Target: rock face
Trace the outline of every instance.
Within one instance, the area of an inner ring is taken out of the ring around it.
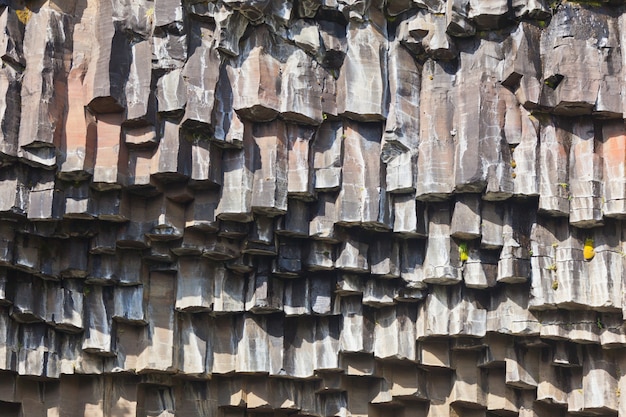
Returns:
[[[0,416],[50,417],[473,416],[626,416],[626,83],[626,6],[622,1],[472,0],[298,0],[1,0],[0,6]]]

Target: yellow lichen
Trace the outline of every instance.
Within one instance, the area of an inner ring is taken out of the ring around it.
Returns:
[[[459,257],[461,262],[464,262],[468,260],[469,258],[469,254],[468,247],[467,243],[464,242],[459,244]]]
[[[587,238],[584,245],[583,252],[584,259],[589,262],[595,256],[594,241],[592,238]]]
[[[18,19],[22,24],[26,25],[30,19],[32,15],[32,11],[28,8],[24,7],[26,8],[20,10],[16,10],[16,14]]]

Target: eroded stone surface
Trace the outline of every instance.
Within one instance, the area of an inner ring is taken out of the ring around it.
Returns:
[[[481,0],[303,0],[188,0],[15,1],[0,5],[0,414],[10,416],[317,416],[518,416],[626,415],[625,355],[626,149],[623,76],[626,8],[619,2],[568,2]]]

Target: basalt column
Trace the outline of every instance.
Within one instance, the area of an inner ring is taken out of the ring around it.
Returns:
[[[623,1],[455,0],[0,0],[0,417],[494,417],[626,416],[626,5]]]

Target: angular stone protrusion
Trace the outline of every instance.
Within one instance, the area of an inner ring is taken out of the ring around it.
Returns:
[[[115,8],[109,2],[96,4],[91,11],[95,16],[94,20],[89,22],[91,35],[95,41],[95,45],[91,48],[88,68],[83,82],[85,102],[96,113],[120,112],[125,107],[125,83],[127,79],[132,55],[129,41],[121,27],[116,27],[114,20],[112,19]]]
[[[346,235],[342,237],[336,262],[335,263],[336,268],[358,273],[365,273],[369,272],[368,251],[369,246],[366,241],[358,236],[346,232]]]
[[[621,121],[608,121],[602,124],[602,141],[599,148],[603,163],[602,169],[604,178],[603,197],[603,214],[608,217],[612,217],[623,218],[626,211],[626,142],[624,127],[624,123]]]
[[[535,204],[525,206],[516,204],[510,204],[506,210],[504,216],[504,222],[502,235],[503,241],[503,245],[498,263],[498,282],[515,283],[526,282],[530,275],[530,259],[529,237],[528,233],[535,220],[534,211]]]
[[[570,213],[569,212],[570,222],[574,226],[587,228],[601,225],[603,220],[601,195],[602,181],[602,165],[601,158],[597,151],[593,121],[589,119],[583,119],[574,124],[570,138],[569,171]]]
[[[450,232],[451,215],[448,203],[433,204],[429,208],[429,216],[428,239],[426,249],[426,254],[424,260],[424,282],[442,285],[448,285],[455,284],[462,279],[460,271],[462,260],[456,242],[451,239]]]
[[[619,75],[620,64],[615,61],[618,54],[608,51],[617,51],[619,47],[618,23],[616,18],[608,14],[595,13],[589,8],[573,4],[568,4],[558,8],[547,30],[542,31],[541,44],[544,83],[540,103],[544,106],[553,108],[555,115],[576,116],[594,113],[605,115],[622,117],[622,107],[616,92],[616,79]],[[598,40],[590,43],[575,36],[584,26],[589,32],[587,38]],[[573,55],[582,58],[572,59]]]
[[[217,191],[209,190],[202,190],[196,192],[194,196],[194,200],[186,206],[185,217],[185,228],[188,229],[190,228],[198,230],[205,233],[211,233],[219,231],[219,222],[216,217],[216,209],[219,202],[219,194]]]
[[[149,323],[145,330],[145,339],[141,341],[145,347],[137,359],[137,372],[170,372],[175,369],[175,361],[173,347],[177,326],[177,321],[173,306],[176,298],[175,291],[175,275],[168,273],[155,271],[150,272],[146,311],[147,316],[150,317]]]
[[[41,7],[38,13],[33,13],[28,10],[30,24],[24,33],[24,46],[25,67],[21,84],[29,86],[21,89],[21,101],[22,111],[20,115],[18,156],[24,159],[27,163],[51,169],[56,163],[55,146],[60,143],[63,117],[66,110],[66,98],[58,90],[67,89],[67,76],[64,68],[71,52],[67,50],[66,36],[71,36],[69,16],[58,13],[48,7]],[[55,54],[42,52],[47,50],[55,51]]]
[[[451,397],[451,402],[457,406],[462,406],[473,407],[486,405],[488,392],[484,388],[486,384],[488,376],[488,372],[475,366],[479,356],[479,352],[465,351],[457,351],[452,357],[452,365],[456,370],[452,385]]]
[[[327,240],[333,242],[338,242],[338,235],[335,224],[338,218],[338,212],[337,193],[320,193],[318,196],[318,200],[312,210],[311,219],[309,226],[309,235],[314,239]]]
[[[427,284],[424,281],[424,267],[425,245],[422,240],[405,240],[401,242],[400,251],[400,260],[401,266],[400,275],[402,279],[406,284],[407,288],[399,290],[401,298],[407,298],[406,302],[412,300],[416,301],[423,298],[421,291],[415,291],[426,288]]]
[[[390,102],[390,107],[386,122],[382,152],[383,161],[393,158],[401,153],[409,152],[415,153],[419,140],[419,112],[421,74],[421,70],[410,53],[397,42],[393,42],[390,47],[388,59]],[[409,89],[402,88],[409,85],[413,87]]]
[[[376,323],[374,331],[374,353],[375,357],[383,359],[391,359],[417,361],[417,350],[415,329],[415,325],[417,318],[417,310],[410,308],[408,304],[399,304],[396,306],[385,307],[376,311]]]
[[[315,186],[314,173],[310,163],[312,159],[311,144],[316,130],[309,127],[294,125],[290,124],[286,126],[286,130],[288,145],[287,191],[289,196],[305,200],[310,200],[314,198],[315,194],[314,186]]]
[[[315,191],[332,191],[337,190],[341,187],[342,175],[343,145],[346,136],[345,136],[342,123],[331,121],[325,121],[318,129],[312,144],[313,164],[315,179]]]
[[[303,271],[303,266],[302,257],[303,251],[302,244],[298,239],[281,238],[278,247],[278,257],[273,262],[272,272],[278,276],[286,278],[294,278],[299,276]]]
[[[110,356],[115,355],[115,340],[112,327],[113,304],[111,287],[104,287],[97,285],[87,286],[84,290],[84,321],[85,333],[82,345],[82,351],[104,356]]]
[[[417,339],[451,335],[462,336],[483,337],[488,329],[487,324],[488,312],[477,299],[475,290],[465,289],[462,285],[450,286],[436,285],[427,297],[426,302],[420,305],[417,320]]]
[[[542,86],[540,82],[542,68],[540,66],[541,59],[539,50],[541,32],[540,28],[528,22],[522,21],[505,41],[507,48],[504,49],[505,57],[501,83],[515,94],[520,104],[529,109],[536,107],[539,102]]]
[[[185,85],[182,72],[180,69],[175,69],[166,73],[158,79],[156,86],[156,92],[158,107],[158,111],[161,113],[172,113],[183,110],[185,107],[187,100]]]
[[[468,18],[472,20],[478,29],[496,29],[508,25],[510,22],[510,14],[509,5],[506,0],[492,1],[487,3],[474,0],[470,0],[469,4],[470,8],[468,14]]]
[[[179,93],[186,98],[185,114],[183,118],[183,124],[193,129],[210,129],[215,100],[216,88],[220,74],[220,59],[218,51],[214,47],[215,35],[214,26],[208,23],[192,20],[189,37],[190,47],[190,52],[181,74],[184,81],[181,87],[187,90]]]
[[[280,111],[283,118],[288,121],[292,121],[296,123],[318,125],[324,120],[323,109],[323,91],[327,78],[332,78],[330,74],[325,71],[317,61],[300,49],[296,49],[290,53],[285,62],[281,67],[280,106]]]
[[[381,278],[396,278],[400,276],[400,244],[397,240],[393,240],[388,236],[380,235],[382,236],[376,236],[371,245],[371,249],[368,256],[369,260],[371,273]]]
[[[464,194],[457,197],[455,204],[450,227],[451,237],[463,240],[472,240],[481,237],[481,212],[480,208],[481,204],[480,198],[476,195],[468,194]]]
[[[334,259],[335,261],[335,247],[333,243],[319,240],[312,240],[307,251],[308,255],[304,261],[307,269],[314,271],[323,270],[332,270],[335,266]]]
[[[288,139],[284,124],[280,120],[265,124],[255,123],[252,127],[252,134],[254,143],[251,149],[253,158],[252,181],[252,191],[251,204],[252,210],[270,216],[284,214],[287,209],[288,177]]]
[[[285,320],[285,343],[284,368],[287,374],[292,377],[303,378],[313,377],[315,371],[339,369],[337,347],[338,329],[334,326],[329,326],[329,319],[322,317],[303,317]]]
[[[524,196],[536,196],[540,194],[541,168],[541,149],[543,149],[539,144],[539,120],[533,116],[520,106],[519,108],[521,121],[521,127],[519,143],[510,143],[511,147],[511,158],[510,162],[512,169],[511,176],[515,178],[513,182],[514,188],[514,194]],[[507,139],[511,136],[507,134]]]
[[[510,197],[514,190],[513,185],[510,150],[503,138],[504,134],[506,101],[515,102],[513,94],[498,83],[498,65],[504,54],[500,42],[488,39],[477,39],[473,42],[464,43],[460,51],[459,69],[456,80],[459,86],[463,86],[458,92],[456,103],[457,110],[454,114],[455,168],[455,191],[460,192],[481,192],[486,189],[485,199],[500,200]],[[475,138],[480,138],[476,144]]]
[[[214,13],[214,17],[216,25],[216,29],[217,47],[220,52],[230,55],[235,56],[239,55],[239,42],[245,31],[248,25],[249,21],[240,13],[227,7],[223,4],[218,4],[219,9]]]
[[[268,313],[278,311],[282,311],[283,305],[284,286],[283,281],[273,276],[270,276],[269,271],[259,271],[248,276],[248,287],[246,292],[247,296],[246,305],[246,310],[256,313]]]
[[[112,318],[116,321],[136,325],[143,325],[147,324],[148,316],[147,318],[144,302],[144,287],[141,285],[137,285],[133,286],[116,286],[114,292],[114,310]]]
[[[588,346],[584,347],[584,355],[590,359],[583,362],[583,369],[582,388],[584,405],[583,410],[587,412],[616,413],[618,409],[621,396],[615,394],[620,391],[618,387],[618,380],[621,376],[616,365],[615,357],[609,352],[605,352],[596,346]]]
[[[152,158],[151,173],[154,178],[163,182],[181,181],[189,178],[192,168],[191,143],[183,138],[181,138],[179,125],[177,121],[168,119],[163,119],[160,126],[160,141],[155,153]]]
[[[383,170],[378,152],[382,135],[381,126],[377,123],[368,124],[355,122],[346,122],[345,131],[342,177],[342,188],[339,194],[337,202],[339,207],[339,224],[359,224],[366,228],[385,229],[389,228],[389,199],[381,186],[382,174]]]
[[[283,349],[284,329],[282,316],[272,315],[273,316],[245,314],[242,318],[241,338],[238,343],[235,358],[235,369],[239,372],[259,372],[268,373],[272,375],[278,375],[283,365]]]
[[[531,390],[536,389],[539,381],[539,372],[541,360],[541,353],[539,349],[535,348],[528,348],[518,345],[510,353],[512,357],[505,358],[505,369],[506,375],[505,383],[510,386],[520,389]]]
[[[420,141],[418,151],[417,180],[416,198],[420,200],[430,201],[444,199],[453,192],[454,182],[450,175],[454,168],[454,137],[455,133],[453,121],[454,108],[453,99],[453,86],[456,69],[452,64],[440,61],[428,60],[424,65],[422,74],[420,116]]]
[[[192,159],[191,164],[190,185],[196,188],[210,188],[217,187],[222,185],[222,166],[222,150],[210,142],[203,140],[193,140],[191,148],[191,155]]]
[[[339,342],[339,350],[342,352],[362,352],[371,353],[373,350],[373,333],[374,327],[373,314],[370,315],[370,310],[362,305],[361,300],[361,296],[342,296],[340,302],[340,309],[343,320],[343,326]]]
[[[126,147],[121,142],[121,124],[123,120],[123,115],[119,113],[98,114],[97,121],[97,144],[94,169],[92,180],[92,186],[98,190],[103,191],[120,188],[119,183],[123,183],[124,177],[126,173],[127,155]]]
[[[387,77],[387,55],[388,43],[385,35],[387,23],[381,13],[372,11],[371,20],[362,22],[350,21],[348,25],[347,38],[347,52],[337,80],[337,112],[349,118],[362,121],[372,121],[383,120],[387,118],[386,102],[388,94]]]
[[[541,327],[541,324],[534,314],[528,310],[529,302],[525,284],[509,285],[496,287],[491,298],[489,309],[487,313],[487,331],[495,331],[503,334],[520,335],[538,335]]]
[[[61,285],[57,285],[53,283],[47,283],[46,318],[46,322],[50,323],[58,330],[70,333],[77,333],[83,331],[83,303],[84,299],[83,292],[83,286],[80,281],[72,279],[64,279]]]
[[[297,198],[288,198],[288,207],[286,215],[279,218],[276,227],[275,233],[281,235],[300,238],[305,238],[309,236],[309,221],[310,205],[304,201]]]
[[[196,312],[208,311],[212,310],[214,289],[214,280],[224,280],[217,276],[225,274],[225,268],[216,263],[204,259],[192,257],[179,257],[178,262],[176,282],[177,286],[175,308],[180,311],[195,313]]]
[[[472,0],[452,0],[446,2],[447,8],[445,14],[447,21],[447,27],[446,32],[452,36],[461,37],[471,36],[475,34],[476,30],[474,23],[470,19],[469,13]]]
[[[252,210],[251,205],[253,181],[253,157],[252,153],[254,145],[250,129],[246,129],[246,133],[244,141],[245,145],[245,149],[228,149],[224,150],[222,163],[223,175],[222,191],[216,213],[221,220],[231,220],[241,222],[248,222],[252,220]]]

